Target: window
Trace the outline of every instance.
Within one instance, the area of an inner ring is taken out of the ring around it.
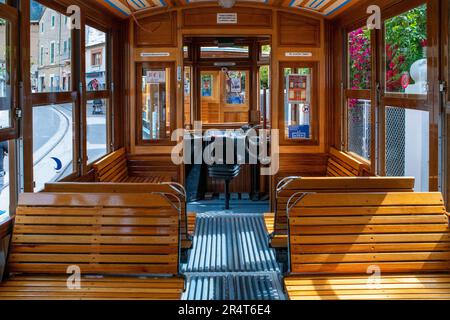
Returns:
[[[192,81],[191,83],[192,77],[192,68],[189,66],[185,66],[184,69],[184,124],[185,128],[190,128],[193,123],[192,118]]]
[[[39,59],[41,67],[43,64],[44,66],[44,47],[41,46],[40,51],[40,57]]]
[[[11,67],[10,44],[9,33],[10,23],[6,20],[0,18],[0,129],[10,128],[12,124],[11,121],[12,94],[11,91]]]
[[[280,82],[284,88],[282,92],[283,118],[283,131],[282,136],[284,141],[304,141],[313,139],[312,117],[317,113],[317,105],[314,100],[316,96],[313,92],[315,86],[316,76],[313,71],[313,68],[305,66],[283,66],[280,75],[282,78]]]
[[[249,58],[249,46],[235,46],[237,45],[231,46],[202,46],[200,49],[200,57],[203,59],[228,58]]]
[[[108,117],[108,99],[97,99],[93,100],[87,101],[86,115],[87,131],[87,147],[88,165],[108,153],[108,133],[107,131],[108,125],[107,121]]]
[[[240,70],[221,70],[201,71],[200,83],[201,93],[200,101],[201,107],[201,121],[205,124],[240,123],[248,123],[249,119],[249,85],[248,81],[250,73],[249,70],[242,69]]]
[[[386,107],[386,145],[385,149],[386,163],[386,176],[411,176],[415,177],[415,191],[427,192],[429,188],[429,112],[425,111],[393,107]]]
[[[10,207],[10,172],[9,163],[10,165],[9,156],[9,150],[12,144],[7,141],[1,141],[0,144],[0,222],[4,216],[9,215],[10,210],[9,205]]]
[[[50,64],[54,64],[55,62],[55,44],[53,41],[50,46]]]
[[[41,191],[44,187],[45,183],[57,181],[73,173],[74,168],[73,149],[74,138],[73,129],[74,127],[73,106],[70,102],[66,104],[39,106],[33,107],[33,170],[35,186],[34,191]]]
[[[171,128],[172,124],[175,124],[175,114],[171,109],[172,92],[175,88],[172,82],[175,78],[172,74],[173,68],[172,64],[162,65],[163,64],[155,65],[145,64],[141,66],[139,73],[140,75],[140,99],[142,108],[142,112],[138,123],[141,123],[140,132],[140,140],[146,141],[151,140],[170,140]]]
[[[385,82],[386,92],[391,93],[422,94],[427,94],[427,9],[426,4],[394,17],[385,22]]]
[[[347,88],[346,95],[347,97],[345,111],[342,116],[346,119],[345,146],[345,151],[369,161],[373,158],[372,151],[372,107],[371,94],[373,74],[372,65],[373,60],[372,53],[372,32],[365,27],[361,27],[347,32]]]
[[[106,33],[92,27],[86,26],[85,46],[86,50],[86,83],[88,91],[97,91],[106,90],[107,72],[107,67],[104,52],[106,52]]]
[[[349,68],[348,72],[349,76],[349,88],[354,90],[363,89],[371,89],[371,65],[372,61],[370,31],[365,27],[363,28],[359,28],[353,31],[348,34],[348,64]]]
[[[38,1],[30,0],[31,17],[30,30],[31,37],[30,50],[30,61],[35,61],[39,63],[31,63],[31,85],[33,93],[72,91],[70,83],[64,88],[62,78],[71,76],[72,69],[72,64],[70,52],[70,44],[71,32],[70,28],[66,25],[59,23],[65,16],[58,12],[42,5]],[[38,24],[33,21],[40,21],[40,33],[38,30]],[[52,86],[50,74],[54,75]],[[45,26],[52,26],[52,29],[43,27]]]
[[[91,55],[91,62],[92,66],[100,66],[102,62],[102,52],[100,51],[93,51]]]
[[[347,122],[348,134],[347,132],[348,142],[347,151],[351,152],[370,161],[371,157],[371,100],[349,99],[347,108],[348,112],[347,118]]]

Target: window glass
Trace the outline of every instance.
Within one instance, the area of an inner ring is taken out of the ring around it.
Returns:
[[[200,49],[200,57],[205,59],[222,58],[249,58],[249,46],[227,46],[223,47],[215,46],[202,46]]]
[[[348,110],[347,123],[348,133],[347,137],[348,151],[368,160],[371,160],[371,103],[369,100],[353,99],[348,99]]]
[[[225,74],[225,99],[227,104],[234,105],[240,105],[248,103],[247,100],[247,72],[243,71],[226,71]]]
[[[9,189],[10,181],[9,156],[10,143],[7,141],[2,141],[0,144],[0,222],[4,216],[9,214],[10,196],[10,187]]]
[[[31,0],[30,3],[30,40],[31,87],[33,93],[71,91],[71,58],[70,45],[71,31],[66,21],[65,16],[56,11],[46,7],[35,1]],[[67,42],[67,48],[64,46]]]
[[[192,77],[192,69],[190,66],[186,66],[185,68],[184,66],[184,124],[186,128],[191,126],[192,122],[192,93],[191,95],[192,85],[191,81]]]
[[[261,50],[260,54],[261,58],[270,58],[271,52],[271,45],[262,45],[261,48]]]
[[[88,91],[93,91],[106,90],[106,53],[106,33],[89,26],[86,26],[85,46],[86,50],[86,83]]]
[[[144,66],[142,74],[142,140],[154,140],[170,138],[170,125],[170,94],[171,90],[170,85],[170,75],[171,71],[170,68],[160,67],[145,68]]]
[[[0,129],[9,128],[11,125],[11,81],[10,77],[11,73],[10,57],[9,52],[9,39],[8,30],[10,27],[10,23],[6,20],[0,18]]]
[[[260,112],[261,120],[262,122],[266,121],[266,125],[270,120],[270,105],[271,101],[270,96],[270,65],[265,65],[260,67],[259,68],[259,96],[259,100],[258,109]]]
[[[420,191],[425,192],[429,190],[429,113],[424,111],[394,107],[386,107],[386,176],[411,176],[415,178],[415,191]]]
[[[348,44],[349,84],[349,88],[354,90],[363,89],[371,89],[371,50],[370,31],[365,27],[351,32],[348,35]]]
[[[386,46],[385,50],[386,78],[386,91],[392,93],[423,94],[427,94],[427,9],[426,4],[418,7],[390,19],[385,22],[385,40]]]
[[[201,121],[206,124],[239,123],[248,123],[249,119],[249,88],[248,84],[249,74],[249,70],[213,70],[209,71],[202,71],[200,79],[201,100]]]
[[[294,140],[307,139],[311,139],[311,112],[313,107],[311,103],[312,71],[312,68],[284,68],[283,72],[285,76],[284,85],[284,106],[285,138]]]
[[[96,99],[87,101],[86,113],[87,127],[87,145],[88,165],[106,154],[108,150],[107,142],[108,142],[107,122],[108,116],[108,99]]]
[[[33,167],[35,186],[35,191],[41,191],[44,187],[44,183],[57,181],[72,173],[74,168],[73,153],[74,136],[73,131],[74,126],[73,121],[73,108],[72,104],[61,104],[59,105],[53,105],[33,107]]]

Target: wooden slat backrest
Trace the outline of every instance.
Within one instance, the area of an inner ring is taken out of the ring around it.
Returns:
[[[448,272],[450,267],[450,230],[441,193],[383,193],[323,194],[305,194],[290,202],[289,221],[290,260],[292,273],[357,274],[366,274],[370,266],[378,267],[382,273],[425,272],[435,271]]]
[[[367,165],[361,161],[345,153],[334,148],[330,148],[330,156],[328,161],[327,170],[327,176],[344,177],[352,177],[363,176],[367,174]]]
[[[296,193],[302,192],[305,193],[340,193],[347,192],[351,193],[384,192],[414,192],[415,179],[411,177],[328,177],[312,178],[290,177],[279,183],[276,195],[276,207],[275,224],[274,228],[275,234],[287,234],[286,206],[290,197]]]
[[[13,273],[65,274],[68,266],[73,265],[79,266],[83,274],[166,274],[173,275],[178,273],[179,251],[179,212],[164,195],[143,193],[129,194],[101,194],[47,193],[29,194],[20,194],[12,241],[12,247],[9,259],[9,271]]]
[[[58,182],[56,183],[46,183],[44,191],[46,192],[63,193],[163,193],[170,197],[175,201],[179,200],[181,207],[181,222],[180,220],[182,235],[183,239],[189,239],[188,233],[186,196],[177,183],[113,183],[109,182],[97,183],[84,183],[62,182]]]
[[[96,181],[101,182],[119,182],[125,180],[128,176],[127,161],[126,152],[124,147],[109,154],[103,158],[99,161],[93,164],[93,167],[95,171],[95,177]]]

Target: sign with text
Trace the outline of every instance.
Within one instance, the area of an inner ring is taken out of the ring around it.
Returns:
[[[237,24],[237,13],[217,13],[217,24]]]
[[[146,76],[146,82],[150,84],[155,84],[164,83],[165,81],[165,71],[147,71]]]
[[[311,57],[313,56],[312,52],[286,52],[285,55],[287,57]]]
[[[286,80],[288,96],[288,103],[299,103],[297,104],[305,103],[309,103],[310,76],[308,75],[290,74],[292,75],[288,75]]]

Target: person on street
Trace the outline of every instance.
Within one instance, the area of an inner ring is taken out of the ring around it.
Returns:
[[[0,142],[0,178],[2,178],[4,177],[6,173],[4,169],[4,159],[5,157],[8,153],[8,143],[7,141],[4,141]]]

